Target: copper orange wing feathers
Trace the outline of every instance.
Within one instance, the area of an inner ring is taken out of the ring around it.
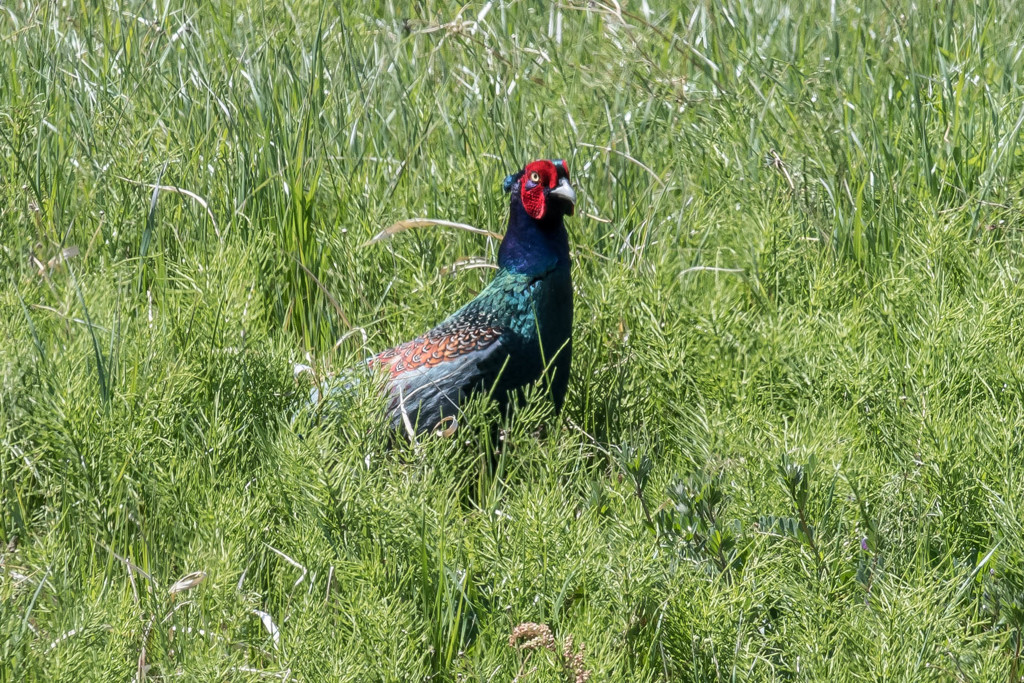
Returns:
[[[391,380],[398,379],[403,373],[432,368],[487,347],[499,339],[504,329],[487,312],[477,310],[449,320],[422,336],[380,353],[373,357],[371,364],[388,369]]]

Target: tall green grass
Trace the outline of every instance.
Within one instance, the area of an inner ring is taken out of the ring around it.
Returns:
[[[0,680],[567,680],[560,650],[571,636],[594,680],[1020,680],[1024,601],[1021,233],[1024,190],[1024,15],[1015,2],[851,3],[723,2],[253,3],[14,3],[0,9]],[[581,202],[570,224],[577,303],[573,379],[563,417],[538,400],[493,432],[494,407],[474,403],[453,438],[390,445],[378,422],[382,399],[367,385],[318,421],[289,422],[306,389],[291,376],[294,361],[331,373],[422,331],[482,288],[490,270],[450,268],[464,259],[495,259],[495,240],[448,228],[410,230],[367,245],[384,227],[411,217],[447,219],[501,232],[506,212],[501,179],[532,158],[566,158]],[[549,625],[558,651],[513,649],[508,635],[523,621]],[[170,589],[192,571],[206,576],[196,586]]]

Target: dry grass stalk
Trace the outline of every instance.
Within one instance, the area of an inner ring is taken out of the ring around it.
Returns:
[[[184,576],[174,583],[168,590],[171,595],[186,591],[203,582],[208,577],[205,571],[195,571]]]
[[[501,240],[502,236],[496,233],[469,225],[445,220],[425,218],[412,218],[394,223],[377,234],[361,246],[365,247],[399,233],[410,229],[435,226],[450,227],[478,234],[484,235],[497,240]]]

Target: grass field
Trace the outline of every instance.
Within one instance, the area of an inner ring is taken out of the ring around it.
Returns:
[[[1024,5],[1018,2],[771,1],[635,2],[262,2],[0,0],[0,680],[463,681],[593,681],[1021,681],[1024,587]],[[475,403],[454,436],[388,446],[378,419],[384,400],[368,387],[318,422],[288,423],[306,388],[291,376],[296,361],[330,373],[421,332],[480,290],[493,271],[452,266],[495,260],[496,240],[449,227],[416,228],[365,244],[396,220],[437,217],[501,232],[507,215],[501,180],[529,159],[567,158],[580,201],[570,227],[576,288],[575,364],[564,415],[537,400],[492,435],[493,407]],[[551,650],[511,648],[509,636],[524,621],[549,626]]]

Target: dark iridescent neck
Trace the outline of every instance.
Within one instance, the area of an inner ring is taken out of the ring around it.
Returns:
[[[528,215],[516,196],[510,203],[510,211],[508,227],[498,252],[498,264],[499,268],[526,275],[540,275],[561,267],[568,268],[570,260],[568,238],[562,215],[558,214],[551,217],[539,220]]]

